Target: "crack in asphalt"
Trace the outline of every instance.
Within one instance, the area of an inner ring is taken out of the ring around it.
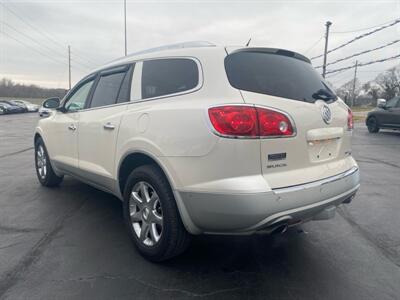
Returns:
[[[363,156],[358,156],[362,158],[360,159],[356,159],[357,162],[361,162],[375,164],[384,164],[388,166],[390,166],[396,168],[400,168],[400,166],[396,164],[392,163],[382,160],[374,158],[365,157]]]
[[[31,147],[21,150],[5,154],[1,155],[0,154],[0,159],[3,158],[19,154],[30,150],[34,149],[34,147]]]
[[[13,243],[3,246],[0,247],[0,250],[13,247],[14,246],[21,244],[23,242],[15,242],[17,243]]]
[[[344,206],[339,206],[337,210],[340,215],[341,216],[347,221],[349,225],[359,231],[359,233],[377,249],[385,257],[392,263],[398,267],[400,267],[400,262],[397,261],[396,256],[396,255],[392,253],[375,238],[366,230],[362,228],[359,224],[354,221],[351,215]]]
[[[8,226],[0,225],[0,233],[6,233],[4,234],[11,233],[27,233],[37,231],[37,229],[27,228],[21,228],[10,226]]]
[[[155,290],[165,293],[165,292],[170,293],[180,293],[192,297],[204,297],[213,296],[218,294],[227,293],[250,288],[251,287],[236,287],[232,288],[220,289],[208,292],[202,293],[198,293],[183,289],[175,288],[163,288],[133,276],[125,276],[117,275],[119,276],[111,275],[96,275],[92,276],[88,276],[68,279],[60,279],[58,280],[54,279],[50,281],[60,283],[67,282],[89,282],[94,281],[99,279],[106,280],[132,280],[142,285]]]
[[[371,159],[367,157],[362,157],[362,159],[357,159],[357,162],[361,162],[369,164],[375,164],[377,165],[382,164],[395,168],[400,168],[400,166],[393,163],[392,163],[382,160],[374,158],[375,159]]]
[[[20,278],[20,276],[24,271],[28,270],[31,265],[39,258],[46,248],[63,227],[66,220],[73,216],[75,214],[83,207],[87,200],[85,197],[77,206],[73,208],[57,221],[51,231],[45,233],[41,239],[25,254],[18,264],[10,271],[0,278],[0,299],[17,283]]]

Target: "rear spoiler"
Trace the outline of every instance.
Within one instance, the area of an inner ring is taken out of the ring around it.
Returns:
[[[296,52],[291,51],[289,50],[274,48],[253,47],[249,47],[236,49],[230,52],[228,47],[224,47],[228,55],[236,53],[246,52],[259,53],[266,53],[270,54],[281,55],[295,58],[311,64],[311,61],[306,57]]]

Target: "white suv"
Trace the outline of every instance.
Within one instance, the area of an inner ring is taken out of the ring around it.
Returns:
[[[311,65],[309,59],[297,53],[281,49],[238,47],[221,47],[203,43],[188,43],[149,50],[118,59],[95,71],[80,81],[61,102],[56,98],[45,100],[44,107],[53,109],[50,116],[39,121],[34,137],[36,169],[39,180],[45,187],[60,184],[64,175],[71,175],[98,188],[115,195],[123,201],[124,216],[130,235],[141,254],[152,261],[161,261],[179,254],[186,248],[191,234],[242,234],[282,232],[288,227],[314,219],[326,219],[334,216],[336,206],[351,201],[359,187],[359,173],[357,165],[351,155],[352,115],[345,103],[337,97]]]

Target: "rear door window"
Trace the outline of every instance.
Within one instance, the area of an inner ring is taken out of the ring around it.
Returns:
[[[309,62],[302,58],[296,57],[293,52],[283,50],[269,51],[239,51],[227,56],[225,60],[225,68],[230,84],[237,89],[247,91],[290,99],[308,102],[312,103],[319,99],[326,101],[333,101],[337,99],[336,95],[327,85],[324,80],[315,70]]]
[[[130,96],[131,68],[133,67],[122,67],[115,70],[104,71],[98,76],[100,76],[91,100],[90,108],[100,107],[129,101]]]
[[[145,61],[143,62],[142,77],[142,99],[157,97],[179,93],[193,89],[199,84],[199,71],[196,62],[191,59],[181,58],[173,58],[169,59],[160,59]]]

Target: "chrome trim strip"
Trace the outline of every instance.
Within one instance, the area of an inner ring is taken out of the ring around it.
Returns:
[[[292,192],[315,187],[321,186],[325,184],[331,183],[342,179],[353,174],[358,171],[358,167],[355,167],[355,166],[342,173],[329,177],[319,180],[303,184],[286,187],[272,189],[273,192],[277,194]]]
[[[196,63],[198,70],[198,76],[199,76],[197,85],[194,88],[180,92],[153,97],[149,98],[144,98],[131,100],[130,104],[134,103],[138,103],[168,98],[189,94],[196,92],[202,88],[204,83],[204,77],[202,64],[198,58],[190,56],[170,56],[166,57],[162,57],[150,58],[140,60],[138,61],[143,63],[147,61],[157,60],[178,59],[185,59],[194,61]],[[142,78],[142,74],[140,74],[140,79]]]
[[[168,56],[164,57],[146,58],[125,63],[127,65],[137,64],[152,60],[171,59],[184,59],[191,60],[195,62],[198,68],[198,73],[199,77],[198,80],[198,84],[194,88],[180,92],[149,98],[141,99],[136,99],[132,97],[132,86],[133,80],[135,73],[143,69],[137,70],[136,65],[133,71],[131,82],[131,97],[130,101],[118,103],[96,107],[83,108],[75,111],[67,111],[64,113],[71,113],[82,112],[100,109],[117,106],[123,105],[127,105],[144,102],[174,97],[193,93],[198,91],[203,88],[204,82],[204,76],[203,67],[200,61],[197,57],[189,56]],[[117,65],[115,66],[107,67],[94,72],[90,75],[86,76],[88,78],[96,73],[112,68],[112,69],[123,66],[125,65]],[[86,77],[73,87],[74,89],[82,82],[86,81]],[[141,72],[140,75],[140,84],[141,82]],[[64,97],[66,98],[69,94]]]

